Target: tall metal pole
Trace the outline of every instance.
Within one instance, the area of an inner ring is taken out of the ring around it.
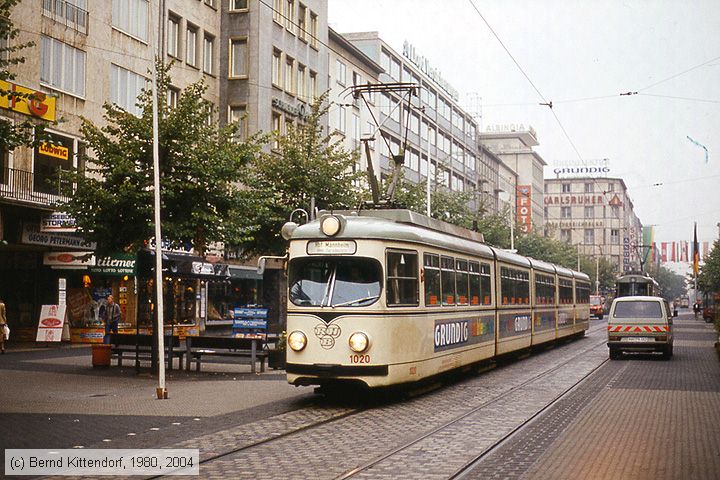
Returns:
[[[596,295],[599,295],[599,256],[596,256],[596,282],[595,280],[596,288]]]
[[[156,392],[158,399],[166,399],[168,395],[165,381],[164,326],[163,286],[162,267],[162,239],[160,217],[160,175],[159,152],[159,130],[157,91],[157,71],[158,47],[162,42],[160,23],[162,25],[162,12],[158,16],[158,39],[153,49],[152,70],[152,117],[153,139],[153,171],[154,183],[155,261],[156,306],[157,322],[155,327],[157,332],[158,344],[157,348],[158,354],[158,385]],[[164,2],[160,2],[161,9]]]

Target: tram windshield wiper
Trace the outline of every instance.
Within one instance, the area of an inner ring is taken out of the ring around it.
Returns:
[[[374,296],[369,296],[344,302],[336,304],[332,304],[331,307],[336,308],[334,307],[339,307],[346,306],[367,301],[375,300],[379,298],[379,295],[372,295]]]

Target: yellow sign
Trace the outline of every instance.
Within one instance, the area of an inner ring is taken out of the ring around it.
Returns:
[[[55,145],[45,142],[38,146],[38,152],[44,155],[46,155],[68,161],[69,157],[69,149],[61,145]]]
[[[0,98],[0,108],[9,109],[27,115],[50,121],[55,121],[56,117],[56,99],[42,92],[37,91],[8,82],[0,81],[0,90],[3,94]],[[15,92],[26,96],[11,97],[7,92]]]

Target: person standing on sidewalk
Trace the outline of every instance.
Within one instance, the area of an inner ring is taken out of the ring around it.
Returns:
[[[0,297],[0,350],[3,355],[5,352],[5,333],[4,331],[7,324],[6,307],[4,301]]]
[[[121,317],[121,310],[118,304],[114,303],[112,295],[108,295],[106,304],[102,316],[103,323],[105,324],[105,330],[104,343],[106,344],[110,343],[110,333],[118,333],[118,328]]]

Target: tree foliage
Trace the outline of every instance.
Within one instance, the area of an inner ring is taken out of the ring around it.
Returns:
[[[542,236],[535,233],[528,233],[518,237],[515,243],[517,250],[519,254],[559,265],[572,269],[577,269],[577,251],[576,247],[565,242]]]
[[[242,204],[237,185],[242,170],[258,151],[258,143],[255,139],[242,143],[234,141],[237,124],[231,124],[221,129],[207,118],[212,115],[211,105],[202,98],[207,88],[201,81],[181,91],[176,107],[167,106],[165,100],[170,83],[169,66],[158,64],[158,92],[161,222],[164,240],[171,246],[192,247],[198,254],[203,254],[208,243],[218,241],[238,243],[244,240],[247,230],[246,205]],[[150,89],[145,89],[137,101],[141,114],[136,116],[115,105],[104,104],[105,126],[100,127],[88,120],[84,120],[80,131],[95,156],[87,159],[87,172],[77,171],[68,174],[76,189],[61,208],[71,214],[86,237],[97,242],[101,251],[136,251],[154,236],[153,178],[152,98]]]
[[[35,46],[34,42],[29,42],[17,44],[13,44],[20,32],[14,25],[10,17],[12,9],[18,4],[20,0],[0,0],[0,39],[7,39],[7,44],[0,42],[0,81],[12,82],[17,76],[12,72],[12,68],[25,62],[25,57],[20,55],[21,51]],[[29,118],[15,123],[0,117],[0,152],[12,151],[19,146],[26,145],[34,145],[45,140],[44,131],[45,122],[40,120],[33,120]],[[0,96],[19,101],[25,101],[29,100],[30,95],[4,89],[0,85]]]
[[[654,265],[649,268],[648,272],[659,284],[660,295],[669,300],[672,300],[686,294],[686,282],[684,276],[675,273],[664,267]]]
[[[698,283],[699,289],[705,292],[720,292],[720,240],[716,240],[712,248],[705,259],[705,263],[701,266],[698,278]]]
[[[322,121],[329,108],[324,94],[314,102],[309,115],[304,123],[300,123],[283,134],[279,132],[272,132],[273,151],[264,153],[246,169],[243,182],[246,187],[241,194],[250,208],[248,212],[253,230],[251,237],[243,244],[248,253],[267,253],[282,254],[286,248],[286,243],[280,235],[281,228],[295,208],[301,208],[309,212],[314,201],[315,207],[321,209],[349,208],[358,205],[362,197],[360,174],[352,172],[358,155],[343,148],[343,137],[335,132],[327,133]]]

